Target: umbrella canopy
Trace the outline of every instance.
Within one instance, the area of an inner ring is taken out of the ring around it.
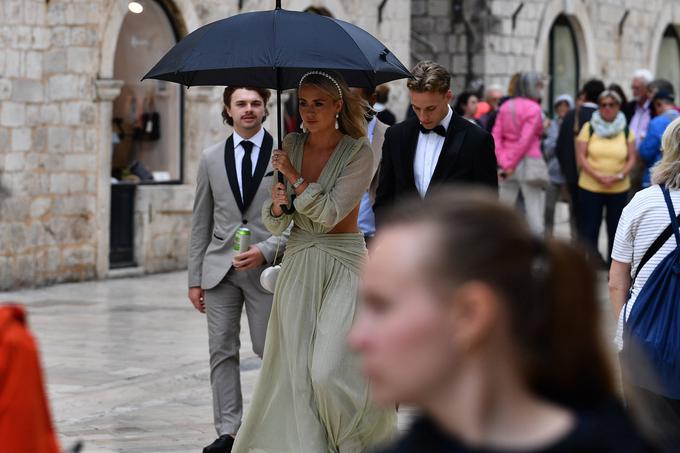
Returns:
[[[308,13],[278,9],[240,14],[208,24],[192,32],[171,49],[144,77],[175,82],[188,86],[207,85],[222,85],[251,86],[281,90],[295,88],[303,74],[311,69],[339,71],[350,86],[371,87],[393,80],[410,77],[410,73],[392,53],[379,41],[367,32],[348,22]]]

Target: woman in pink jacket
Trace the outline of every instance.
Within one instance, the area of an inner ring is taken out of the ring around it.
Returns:
[[[543,88],[542,76],[537,72],[522,73],[517,85],[517,96],[506,101],[500,107],[492,132],[495,142],[497,159],[499,167],[499,185],[500,199],[504,202],[515,205],[520,190],[523,197],[529,225],[536,234],[543,234],[545,197],[544,188],[548,181],[547,167],[543,159],[540,146],[543,129],[543,117],[539,102]]]

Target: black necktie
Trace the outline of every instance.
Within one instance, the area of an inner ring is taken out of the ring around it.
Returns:
[[[241,172],[242,194],[242,198],[245,204],[247,198],[250,191],[253,177],[251,154],[254,145],[251,141],[244,140],[240,143],[245,152],[242,161]]]
[[[434,132],[439,135],[443,137],[447,136],[446,135],[446,130],[443,125],[438,125],[432,129],[427,129],[421,124],[419,124],[420,132],[424,134],[429,134],[430,132]]]

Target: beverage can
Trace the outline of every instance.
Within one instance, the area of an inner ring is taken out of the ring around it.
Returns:
[[[248,250],[250,245],[251,233],[249,229],[244,227],[238,229],[235,235],[233,249],[238,253],[242,253]]]

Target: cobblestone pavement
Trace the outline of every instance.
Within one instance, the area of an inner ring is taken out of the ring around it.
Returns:
[[[214,439],[209,381],[207,334],[204,316],[195,311],[186,297],[186,272],[173,272],[142,277],[57,285],[40,289],[0,293],[0,301],[15,300],[27,306],[32,329],[39,341],[53,415],[63,448],[71,447],[78,439],[85,442],[84,453],[139,452],[200,452],[202,447]],[[252,353],[247,322],[242,322],[241,343],[242,381],[246,411],[260,367],[260,360]],[[402,429],[408,424],[412,411],[401,409],[400,424]],[[602,275],[600,287],[603,303],[606,299],[606,278]],[[613,321],[608,315],[605,328],[608,336],[612,333]]]

